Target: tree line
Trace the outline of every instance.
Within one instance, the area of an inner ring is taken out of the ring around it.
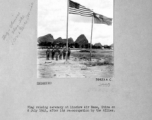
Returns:
[[[61,47],[65,46],[67,41],[66,39],[63,39],[60,37],[56,39],[54,39],[54,37],[50,34],[49,34],[39,37],[37,43],[38,41],[38,46],[42,47],[46,47],[50,46],[48,47],[52,46],[52,47],[56,45],[60,46]],[[90,44],[91,45],[88,41],[84,34],[80,35],[74,42],[73,38],[68,38],[68,46],[72,48],[90,48]],[[92,48],[99,49],[103,48],[106,49],[110,49],[114,46],[104,45],[104,46],[100,43],[96,43],[93,45],[92,43]]]

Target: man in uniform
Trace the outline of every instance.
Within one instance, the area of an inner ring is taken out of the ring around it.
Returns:
[[[63,47],[63,59],[65,59],[66,55],[66,47]]]
[[[60,52],[58,45],[55,49],[55,56],[57,62]]]
[[[54,54],[55,54],[54,50],[55,52],[54,47],[52,47],[52,52],[51,50],[52,55],[51,56],[53,61],[54,59]]]
[[[62,57],[63,51],[62,47],[60,47],[60,51],[59,58],[61,61]]]
[[[68,59],[70,59],[70,57],[71,51],[69,46],[68,51]]]
[[[50,54],[50,48],[48,47],[46,51],[46,60],[49,60]]]

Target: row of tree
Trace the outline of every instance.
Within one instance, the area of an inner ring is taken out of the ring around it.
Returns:
[[[66,45],[67,40],[65,39],[63,39],[60,37],[56,39],[54,39],[54,38],[51,34],[47,34],[47,35],[42,36],[38,38],[38,45],[41,46],[51,46],[58,45],[62,47]],[[70,47],[77,48],[90,48],[90,44],[84,34],[81,35],[77,38],[75,42],[74,42],[73,38],[68,38],[68,44]],[[107,46],[109,45],[102,46],[101,43],[96,43],[93,45],[92,43],[92,48],[103,48],[103,47],[107,49],[111,49],[112,46]]]

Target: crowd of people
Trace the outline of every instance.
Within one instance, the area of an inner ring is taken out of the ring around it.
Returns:
[[[70,55],[71,53],[70,46],[67,51],[66,47],[62,47],[64,48],[57,46],[53,47],[52,46],[52,50],[50,50],[49,46],[46,51],[46,59],[49,60],[51,56],[52,61],[53,60],[56,59],[54,60],[59,60],[66,59],[66,51],[67,53],[67,59],[70,59]]]

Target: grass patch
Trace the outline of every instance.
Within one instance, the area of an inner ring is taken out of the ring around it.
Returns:
[[[105,61],[101,62],[99,61],[95,61],[97,62],[87,62],[83,63],[84,65],[89,66],[99,66],[108,65],[112,65],[114,64],[109,61]]]
[[[92,57],[91,55],[92,60],[93,61],[89,62],[90,58],[90,51],[88,52],[80,52],[76,51],[71,53],[71,56],[75,57],[79,59],[89,60],[86,62],[82,64],[84,64],[88,66],[90,65],[93,66],[109,65],[113,65],[113,59],[112,52],[110,52],[104,51],[106,52],[102,51],[101,53],[101,50],[97,50],[97,51],[94,52],[96,53],[92,53]]]

